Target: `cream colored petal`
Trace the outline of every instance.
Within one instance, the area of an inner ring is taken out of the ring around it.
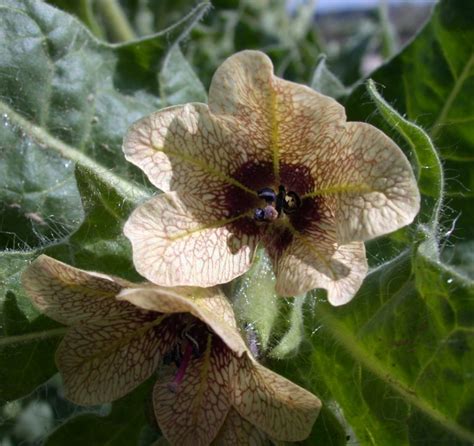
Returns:
[[[253,159],[272,163],[276,185],[281,184],[301,194],[336,195],[340,203],[337,210],[338,232],[338,242],[342,244],[357,240],[366,240],[399,228],[411,222],[418,211],[419,205],[419,195],[410,165],[398,147],[385,135],[370,125],[359,123],[345,123],[344,109],[335,101],[304,86],[285,81],[274,76],[270,59],[262,53],[254,51],[244,51],[227,59],[216,72],[212,82],[209,97],[210,111],[223,119],[240,123],[240,128],[235,137]]]
[[[255,250],[256,236],[236,235],[232,224],[243,217],[220,219],[213,214],[213,209],[205,206],[196,201],[185,205],[174,192],[157,196],[139,207],[134,211],[124,227],[124,233],[132,242],[134,263],[138,272],[155,284],[166,286],[175,286],[186,285],[207,287],[227,282],[240,275],[249,269]]]
[[[230,404],[228,392],[227,365],[230,358],[223,352],[216,352],[212,348],[209,354],[205,353],[202,357],[191,361],[185,373],[184,378],[175,391],[169,390],[169,384],[173,379],[173,375],[169,374],[161,378],[154,388],[153,397],[156,418],[160,428],[164,435],[172,445],[181,446],[208,446],[217,435],[230,409]]]
[[[197,287],[164,287],[148,283],[143,286],[138,285],[130,289],[124,289],[117,297],[118,300],[124,299],[145,310],[167,313],[173,313],[188,312],[199,318],[212,327],[212,320],[204,320],[202,314],[203,311],[220,321],[222,320],[229,326],[233,328],[237,327],[234,311],[232,306],[220,287],[199,288]]]
[[[209,95],[209,108],[213,114],[239,122],[239,130],[235,136],[242,142],[248,154],[254,158],[272,162],[278,178],[279,163],[294,163],[297,158],[315,151],[314,137],[323,138],[328,126],[341,125],[345,120],[344,108],[331,98],[320,94],[305,86],[282,80],[273,75],[273,66],[270,59],[263,53],[256,51],[243,51],[228,58],[217,70],[212,80]]]
[[[245,354],[243,357],[230,363],[235,369],[231,374],[231,392],[232,404],[239,414],[270,436],[278,440],[289,441],[300,441],[305,439],[309,434],[321,408],[321,401],[309,392],[252,360]]]
[[[131,306],[123,302],[116,301],[114,297],[125,286],[133,286],[133,284],[121,279],[94,272],[89,272],[72,267],[42,254],[25,271],[22,278],[23,286],[37,308],[50,317],[64,324],[73,324],[85,321],[119,318],[130,313]]]
[[[124,139],[123,148],[126,158],[144,171],[152,183],[163,191],[177,191],[214,201],[218,204],[222,199],[222,190],[227,185],[239,186],[238,181],[232,176],[247,159],[245,151],[233,141],[234,128],[231,123],[226,123],[211,115],[206,104],[188,104],[186,105],[166,108],[141,119],[131,126]]]
[[[214,446],[240,446],[244,445],[253,446],[261,446],[270,445],[271,443],[267,436],[264,433],[251,423],[242,417],[240,415],[235,409],[231,408],[221,429],[217,438],[212,444]]]
[[[412,222],[419,210],[420,197],[415,177],[407,159],[397,145],[382,132],[369,124],[350,121],[340,133],[333,136],[332,141],[328,142],[327,155],[313,163],[313,175],[317,182],[313,195],[327,196],[331,195],[337,197],[336,217],[338,242],[342,244],[355,240],[367,240],[391,232]]]
[[[150,312],[137,312],[135,316],[113,321],[106,325],[92,323],[72,327],[62,341],[56,353],[56,362],[64,383],[65,397],[78,404],[85,405],[100,404],[113,401],[128,393],[148,378],[156,370],[163,355],[174,345],[176,338],[174,326],[161,315]]]
[[[134,289],[128,289],[119,294],[118,299],[127,301],[139,308],[164,313],[189,313],[205,323],[225,342],[227,346],[239,356],[248,349],[238,330],[233,310],[229,302],[220,289],[216,288],[201,289],[197,288],[166,288],[157,286],[152,288]]]
[[[330,231],[301,234],[294,232],[291,243],[282,251],[269,251],[274,267],[276,278],[276,292],[283,296],[293,296],[303,294],[314,288],[323,288],[327,290],[328,299],[332,305],[342,305],[351,300],[361,285],[368,271],[365,249],[363,242],[355,242],[345,245],[336,245]]]

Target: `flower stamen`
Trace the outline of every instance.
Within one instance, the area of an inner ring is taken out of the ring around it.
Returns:
[[[273,189],[267,187],[262,189],[257,192],[259,198],[263,199],[268,203],[272,203],[276,201],[276,195]]]
[[[178,388],[184,378],[187,369],[190,362],[193,351],[195,347],[191,342],[186,342],[184,354],[179,359],[179,367],[177,372],[172,382],[168,383],[168,389],[173,393],[177,393]]]
[[[285,213],[290,214],[295,212],[301,205],[301,200],[299,196],[294,192],[290,191],[285,195],[284,199],[283,208],[285,212]]]
[[[254,218],[256,221],[260,221],[269,222],[274,220],[278,218],[279,215],[277,210],[272,205],[268,205],[264,208],[256,208],[254,212]]]
[[[275,193],[273,189],[267,187],[262,189],[257,192],[259,198],[263,199],[268,205],[263,208],[256,208],[254,212],[254,217],[255,221],[270,222],[283,215],[283,213],[288,214],[294,213],[301,205],[301,200],[297,193],[292,191],[286,192],[286,187],[280,184],[278,194]]]

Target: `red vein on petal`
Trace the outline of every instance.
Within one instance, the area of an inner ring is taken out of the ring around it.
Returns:
[[[204,171],[215,176],[220,179],[241,189],[248,193],[258,196],[257,192],[247,187],[243,184],[237,180],[232,177],[228,176],[204,163],[192,157],[181,154],[176,152],[152,145],[153,150],[162,152],[167,155],[175,157],[190,164],[192,164],[198,167]]]
[[[110,344],[109,348],[101,351],[94,355],[89,356],[87,360],[91,361],[95,359],[100,359],[108,356],[119,348],[124,346],[128,344],[132,339],[141,337],[149,330],[154,327],[159,325],[167,318],[172,314],[164,314],[159,317],[153,321],[145,324],[139,329],[135,331],[128,336],[121,337],[120,339],[115,342]]]
[[[327,261],[326,256],[319,251],[317,249],[307,238],[302,235],[288,222],[287,225],[288,228],[294,237],[298,238],[318,259],[325,265],[332,275],[331,279],[335,281],[337,280],[337,276],[335,273],[334,268],[332,268],[331,263]]]
[[[63,280],[63,278],[59,278],[60,284],[66,287],[70,290],[74,292],[85,293],[93,293],[94,297],[103,298],[113,298],[117,295],[117,291],[113,290],[106,290],[95,288],[93,287],[98,285],[96,284],[91,284],[90,286],[78,284],[73,281],[77,278],[73,278],[70,280]]]

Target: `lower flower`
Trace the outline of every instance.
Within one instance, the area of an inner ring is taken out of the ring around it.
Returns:
[[[77,269],[42,255],[28,267],[23,277],[23,285],[37,307],[48,316],[71,327],[61,343],[56,354],[57,366],[63,378],[66,397],[78,404],[89,405],[114,401],[128,393],[152,375],[159,367],[163,368],[152,393],[155,415],[161,430],[169,443],[175,445],[220,445],[265,444],[269,441],[300,441],[308,436],[321,407],[320,400],[307,391],[259,364],[252,356],[238,330],[231,305],[218,288],[164,288],[149,284],[135,284],[113,277]]]

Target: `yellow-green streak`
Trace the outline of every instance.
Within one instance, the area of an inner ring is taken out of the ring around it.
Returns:
[[[342,193],[368,193],[376,191],[367,184],[344,184],[340,185],[331,186],[326,188],[316,190],[302,195],[301,199],[307,198],[311,198],[324,195],[330,195]]]
[[[278,186],[280,183],[280,179],[279,140],[279,133],[277,117],[277,95],[270,85],[270,104],[271,144],[271,148],[273,156],[273,166],[275,181]]]
[[[199,389],[193,404],[194,408],[199,407],[201,404],[203,398],[204,392],[207,386],[206,384],[210,366],[210,358],[212,342],[212,335],[208,333],[206,349],[204,355],[202,367],[200,373],[200,378]],[[198,410],[193,410],[193,424],[195,425],[197,422],[197,416],[199,412]]]

